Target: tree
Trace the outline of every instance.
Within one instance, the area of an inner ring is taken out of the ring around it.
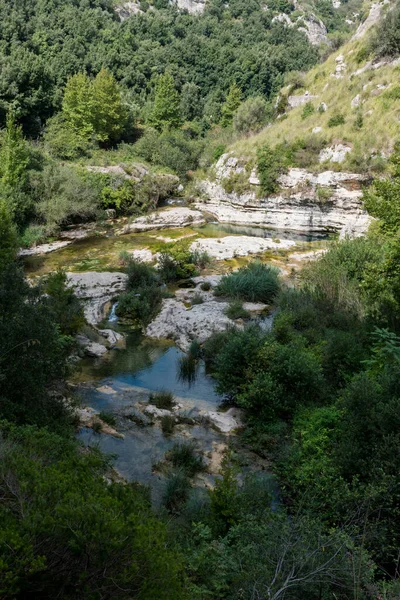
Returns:
[[[202,112],[202,104],[200,100],[200,88],[195,83],[188,82],[183,85],[181,96],[180,105],[181,114],[184,121],[191,121],[197,117],[200,117]]]
[[[222,127],[229,127],[232,123],[234,114],[241,104],[242,92],[235,82],[230,88],[225,102],[222,107],[222,114],[221,123]]]
[[[14,260],[17,246],[17,237],[15,227],[12,220],[10,212],[5,202],[0,200],[0,271],[1,271]]]
[[[124,129],[127,118],[127,114],[122,102],[121,94],[116,81],[112,74],[103,68],[97,75],[90,87],[90,91],[92,98],[93,113],[92,114],[92,123],[94,131],[101,142],[119,139]]]
[[[239,107],[233,119],[234,130],[241,134],[255,133],[261,129],[266,122],[267,110],[267,104],[263,97],[257,96],[258,97],[250,98]]]
[[[0,165],[1,181],[3,185],[13,188],[22,182],[26,174],[26,170],[29,163],[29,154],[27,145],[24,139],[21,127],[17,125],[12,112],[9,112],[7,116],[6,127],[1,140],[0,157]]]
[[[87,139],[94,134],[93,114],[94,106],[93,97],[90,79],[83,73],[79,73],[69,78],[65,87],[62,108],[63,113],[68,124],[80,134],[83,138]]]
[[[160,76],[157,82],[154,105],[150,121],[152,125],[161,131],[167,129],[178,127],[181,121],[180,114],[180,98],[175,86],[174,80],[171,74],[167,73]]]
[[[278,178],[286,169],[285,158],[278,152],[274,150],[267,143],[257,150],[257,164],[262,192],[266,194],[271,194],[277,191],[279,187],[278,182]]]

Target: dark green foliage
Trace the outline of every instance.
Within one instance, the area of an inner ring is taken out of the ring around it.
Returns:
[[[328,121],[328,127],[332,128],[341,125],[345,123],[345,119],[344,115],[338,112],[333,115],[332,115]]]
[[[229,305],[225,312],[225,313],[229,318],[234,320],[239,319],[248,319],[251,315],[244,309],[243,304],[240,300],[233,300]]]
[[[123,294],[119,298],[118,305],[116,309],[116,314],[120,317],[131,320],[143,326],[147,326],[157,314],[161,307],[163,296],[163,292],[158,284],[136,286],[133,291]]]
[[[14,263],[0,272],[0,334],[2,341],[2,348],[0,354],[0,416],[16,423],[36,424],[42,426],[49,425],[54,428],[63,429],[68,421],[68,409],[60,397],[53,391],[67,373],[67,359],[72,339],[61,334],[56,316],[59,312],[57,296],[46,299],[41,288],[30,286],[25,280],[22,272]]]
[[[278,179],[280,175],[286,171],[287,167],[287,162],[282,154],[278,149],[272,150],[268,144],[266,144],[257,150],[257,165],[261,188],[262,192],[267,195],[272,194],[279,189]]]
[[[0,272],[13,262],[15,258],[17,250],[17,233],[8,208],[5,202],[0,200]]]
[[[144,287],[153,285],[157,280],[157,276],[154,268],[147,264],[139,260],[135,260],[133,257],[128,257],[127,261],[126,270],[128,276],[127,289],[130,290],[134,290],[140,287]]]
[[[258,262],[254,262],[229,275],[223,277],[221,281],[215,290],[216,295],[223,296],[253,302],[262,302],[267,303],[271,302],[278,292],[280,286],[278,277],[280,271],[275,267]]]
[[[193,340],[190,345],[189,350],[189,355],[196,360],[200,358],[201,350],[201,345],[199,341],[197,340]]]
[[[85,322],[82,305],[71,287],[67,287],[67,276],[64,270],[60,270],[50,275],[44,285],[45,292],[48,296],[49,302],[49,306],[53,313],[53,317],[63,335],[74,335],[82,328]]]
[[[172,393],[165,390],[161,390],[161,391],[149,394],[149,403],[155,405],[159,409],[168,410],[172,410],[175,404],[174,397]]]
[[[179,512],[186,500],[188,499],[190,487],[190,482],[186,473],[182,470],[178,470],[169,474],[166,481],[163,497],[163,505],[171,512]]]
[[[198,453],[193,443],[191,442],[184,442],[180,443],[175,443],[172,448],[168,451],[167,456],[168,460],[172,463],[173,467],[182,470],[187,477],[193,477],[198,473],[205,469],[205,465],[202,457]]]
[[[389,9],[386,15],[379,23],[370,43],[370,47],[376,56],[381,57],[395,57],[399,55],[400,51],[400,10],[397,5],[393,9]]]
[[[2,598],[43,597],[78,598],[84,600],[109,598],[175,599],[184,597],[181,585],[182,573],[178,557],[167,549],[165,526],[153,515],[146,493],[136,485],[108,484],[104,477],[108,467],[104,457],[96,451],[83,452],[75,442],[34,427],[15,429],[3,423],[0,441],[0,491],[1,495],[0,516],[2,525],[0,537],[0,594]],[[11,481],[14,490],[18,490],[18,497],[9,491]]]
[[[201,287],[202,291],[209,291],[211,290],[211,286],[210,282],[206,281],[202,283],[200,287]]]

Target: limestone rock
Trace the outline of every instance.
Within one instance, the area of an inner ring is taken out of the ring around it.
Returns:
[[[202,181],[198,185],[203,198],[196,203],[197,208],[208,212],[221,222],[245,225],[255,225],[280,229],[303,231],[340,231],[348,221],[356,217],[359,228],[363,222],[368,227],[368,216],[362,208],[362,185],[368,181],[368,177],[360,174],[330,171],[314,174],[304,169],[292,168],[278,179],[283,192],[261,198],[253,191],[243,194],[227,193],[220,182]],[[322,206],[316,191],[320,186],[332,189],[331,197]]]
[[[85,272],[83,273],[67,273],[67,285],[73,288],[76,295],[83,300],[85,317],[89,324],[95,325],[101,321],[105,316],[106,304],[125,290],[127,279],[127,275],[122,273],[114,272]]]
[[[319,158],[319,162],[323,163],[327,161],[335,163],[342,163],[345,159],[347,154],[352,151],[351,147],[341,144],[337,144],[334,146],[328,147],[324,149],[320,152]]]
[[[125,339],[123,335],[111,329],[105,329],[101,330],[98,330],[99,334],[106,339],[108,343],[111,348],[116,346],[117,345],[122,343]]]
[[[19,249],[18,255],[22,257],[36,255],[47,254],[65,247],[71,244],[72,240],[68,241],[58,241],[46,244],[39,245],[32,248],[24,249]]]
[[[205,222],[204,216],[201,212],[184,207],[176,207],[152,213],[146,216],[137,218],[122,229],[118,234],[124,234],[144,231],[155,230],[170,228],[179,228],[200,225]]]
[[[119,15],[121,22],[133,15],[143,12],[140,7],[140,1],[128,1],[130,2],[125,2],[115,7],[115,12]]]
[[[365,34],[368,31],[379,21],[381,14],[382,8],[389,2],[386,0],[381,3],[376,3],[372,4],[369,14],[367,18],[364,22],[360,24],[357,30],[352,39],[352,40],[356,40],[362,38]]]
[[[191,342],[196,339],[203,344],[214,332],[223,331],[233,323],[224,313],[228,306],[228,303],[211,300],[187,309],[183,303],[175,299],[164,299],[161,311],[157,317],[147,326],[146,336],[159,339],[173,339],[179,348],[185,351],[189,349]]]
[[[138,250],[134,250],[129,252],[130,256],[134,259],[140,262],[148,263],[153,261],[155,257],[152,252],[148,249],[140,249]]]
[[[205,9],[207,0],[170,0],[170,4],[175,4],[179,8],[183,10],[187,10],[191,14],[201,14]]]
[[[336,67],[334,73],[330,74],[337,79],[342,79],[347,68],[347,66],[345,62],[344,58],[345,57],[341,54],[336,57]]]
[[[291,108],[295,108],[303,105],[309,102],[318,98],[318,96],[312,95],[307,91],[302,95],[292,95],[288,97],[288,103],[290,107]]]
[[[79,426],[84,427],[93,428],[94,424],[98,423],[101,427],[101,433],[122,439],[124,438],[124,435],[118,432],[113,428],[109,425],[100,419],[97,412],[92,408],[88,407],[76,409],[75,413],[79,421]]]
[[[162,409],[160,409],[153,405],[149,404],[149,405],[145,407],[143,412],[148,415],[155,418],[161,418],[165,416],[169,416],[172,417],[174,416],[172,412],[168,410]]]
[[[327,104],[325,102],[321,102],[318,107],[317,110],[319,112],[326,112],[327,110]]]
[[[323,130],[323,128],[319,126],[312,128],[312,133],[315,134],[321,133]]]
[[[362,95],[358,94],[352,99],[351,104],[351,108],[358,108],[361,104],[361,96]]]
[[[328,42],[327,29],[323,22],[314,15],[310,13],[304,21],[306,27],[300,27],[299,30],[304,31],[309,40],[312,45],[319,45]]]
[[[102,357],[108,352],[107,348],[103,345],[99,343],[91,341],[89,338],[83,335],[77,335],[76,338],[79,344],[82,348],[86,355],[91,357],[98,358]]]
[[[240,419],[240,410],[232,408],[224,413],[211,411],[204,414],[205,418],[216,428],[223,433],[229,434],[242,426],[242,423]]]
[[[241,236],[229,236],[222,238],[210,238],[200,239],[194,242],[191,246],[192,251],[197,250],[201,252],[206,252],[212,257],[219,260],[223,260],[230,259],[236,256],[246,256],[261,253],[270,250],[283,250],[295,245],[295,241],[283,240],[279,242],[266,238],[260,238],[249,236]]]

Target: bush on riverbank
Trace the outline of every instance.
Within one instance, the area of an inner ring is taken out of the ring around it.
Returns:
[[[229,275],[223,277],[221,281],[214,291],[216,295],[253,302],[259,302],[268,303],[272,301],[279,291],[280,287],[279,278],[279,271],[276,267],[258,262],[254,262]]]

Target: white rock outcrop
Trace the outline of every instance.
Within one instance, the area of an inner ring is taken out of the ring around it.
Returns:
[[[323,22],[314,15],[310,13],[305,20],[304,18],[305,27],[300,27],[299,30],[305,33],[309,41],[313,45],[319,45],[328,42],[327,29]]]
[[[175,5],[182,10],[187,10],[191,14],[201,14],[205,9],[207,0],[170,0],[170,4]]]
[[[212,411],[205,413],[204,417],[210,424],[223,433],[229,434],[243,426],[241,418],[241,414],[239,410],[235,408],[231,408],[226,412],[217,412]]]
[[[108,352],[107,348],[103,345],[97,342],[92,341],[87,337],[83,335],[77,335],[76,340],[87,356],[95,358],[99,358],[103,356]]]
[[[357,40],[363,37],[379,20],[381,15],[382,9],[387,3],[388,5],[388,0],[383,1],[385,2],[380,3],[376,3],[372,4],[369,14],[367,18],[364,22],[360,24],[356,32],[352,38],[352,40]]]
[[[68,241],[58,241],[46,244],[42,244],[31,248],[25,249],[19,249],[18,255],[22,257],[26,256],[39,255],[47,254],[63,248],[71,244],[72,240]]]
[[[125,20],[131,16],[143,12],[140,7],[140,1],[130,1],[120,4],[115,7],[115,11],[119,16],[121,21]]]
[[[318,96],[312,95],[307,91],[304,94],[300,95],[290,95],[288,98],[288,104],[290,108],[295,108],[303,105],[318,98]]]
[[[105,316],[105,310],[108,303],[126,289],[127,275],[119,272],[85,272],[83,273],[67,273],[67,285],[73,288],[77,297],[81,298],[83,302],[86,321],[91,325],[95,325],[102,321]]]
[[[176,299],[165,299],[163,303],[161,311],[157,317],[150,323],[146,330],[146,336],[159,339],[170,339],[174,340],[178,347],[185,351],[189,349],[191,342],[195,339],[203,343],[215,332],[223,331],[233,323],[224,313],[229,304],[212,299],[206,299],[203,304],[195,305],[188,309],[183,302]]]
[[[334,163],[342,163],[345,159],[348,153],[352,152],[352,148],[343,144],[336,144],[336,145],[328,147],[322,150],[319,155],[319,162],[323,163],[328,161]]]
[[[237,236],[229,236],[221,238],[210,238],[200,239],[194,242],[191,246],[191,251],[207,252],[213,258],[220,260],[226,260],[241,256],[247,256],[265,252],[269,250],[285,250],[295,245],[294,241],[288,240],[274,241],[268,238],[262,238],[250,236],[239,235]]]
[[[322,232],[331,231],[341,231],[349,221],[353,222],[359,232],[365,232],[369,225],[370,219],[362,207],[362,185],[368,181],[367,177],[360,174],[330,171],[315,174],[303,169],[293,168],[279,178],[281,192],[265,197],[260,197],[254,184],[248,193],[226,192],[221,181],[201,181],[198,185],[201,197],[196,203],[196,207],[211,214],[220,222],[261,226],[289,230]],[[329,198],[321,201],[318,191],[321,187],[330,189]],[[229,172],[234,175],[234,167]],[[226,159],[230,155],[224,155]]]
[[[120,235],[130,233],[171,228],[180,228],[200,225],[205,222],[204,216],[201,212],[184,207],[174,207],[152,213],[146,216],[140,217],[125,226],[122,230],[118,232]]]

